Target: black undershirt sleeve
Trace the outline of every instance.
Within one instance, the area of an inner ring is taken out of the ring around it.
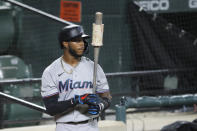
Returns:
[[[59,114],[60,114],[66,111],[70,108],[76,107],[74,106],[77,105],[72,102],[72,99],[66,100],[67,101],[62,101],[58,102],[58,98],[59,96],[58,94],[56,95],[45,98],[43,98],[44,104],[46,108],[47,113],[52,116]]]

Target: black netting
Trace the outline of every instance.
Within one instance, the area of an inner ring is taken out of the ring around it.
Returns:
[[[132,1],[129,5],[129,17],[132,35],[131,36],[133,43],[134,53],[133,51],[134,61],[134,69],[137,71],[160,70],[168,68],[169,72],[164,74],[162,72],[154,75],[150,75],[146,76],[138,77],[138,85],[142,95],[158,95],[165,94],[187,93],[196,92],[196,70],[197,58],[196,60],[197,52],[196,54],[197,46],[196,48],[197,33],[194,27],[196,26],[196,13],[170,13],[166,14],[148,13],[142,10],[136,5]],[[176,69],[176,72],[171,71]],[[147,93],[143,94],[144,90]]]

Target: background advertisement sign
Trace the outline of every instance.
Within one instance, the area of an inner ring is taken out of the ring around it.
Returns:
[[[69,1],[61,0],[60,11],[60,18],[61,18],[68,21],[73,22],[81,22],[81,2],[77,1]]]

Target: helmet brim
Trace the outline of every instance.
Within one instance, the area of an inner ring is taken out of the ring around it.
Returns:
[[[90,38],[90,36],[85,34],[84,33],[81,37],[86,39]]]

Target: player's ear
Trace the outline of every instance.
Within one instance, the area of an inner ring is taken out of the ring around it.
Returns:
[[[64,47],[64,48],[68,48],[68,42],[64,42],[62,43]]]

